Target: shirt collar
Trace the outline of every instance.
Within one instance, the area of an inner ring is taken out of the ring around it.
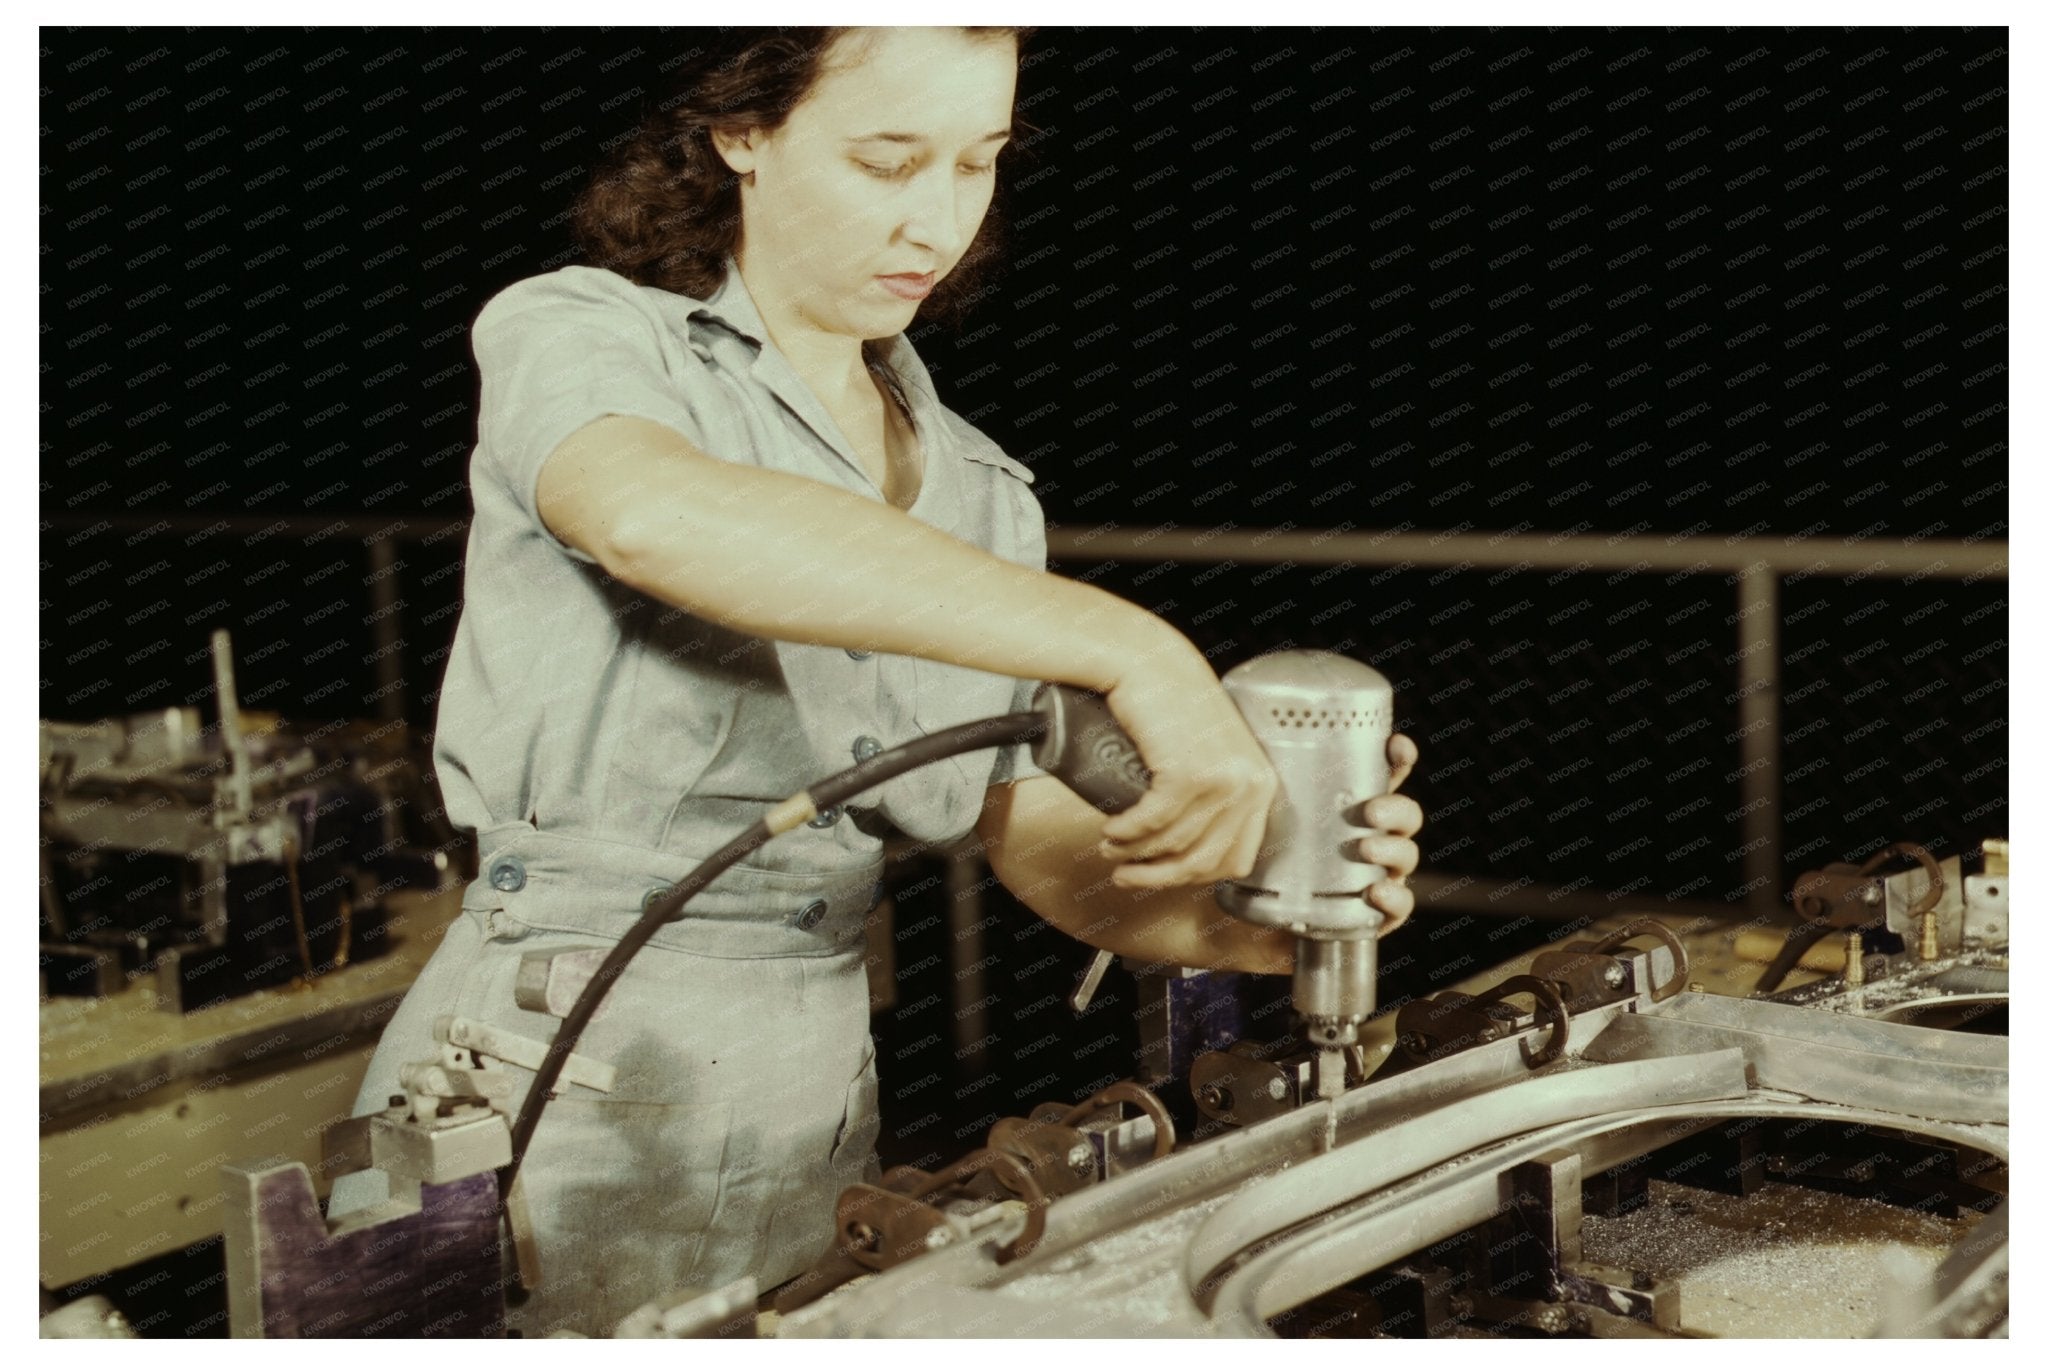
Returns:
[[[766,346],[768,331],[755,303],[741,276],[734,258],[728,254],[724,259],[724,276],[720,285],[696,308],[691,311],[691,317],[705,314],[760,346]]]

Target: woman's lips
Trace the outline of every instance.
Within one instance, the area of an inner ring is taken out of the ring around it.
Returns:
[[[936,282],[936,272],[919,275],[887,275],[877,277],[890,292],[901,298],[918,301],[928,295]]]

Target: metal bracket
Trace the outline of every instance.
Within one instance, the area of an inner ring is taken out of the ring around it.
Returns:
[[[1964,879],[1962,938],[1968,946],[2005,949],[2009,942],[2009,881],[2008,876],[1983,874]]]
[[[550,1050],[548,1043],[461,1016],[442,1016],[436,1019],[435,1034],[437,1041],[470,1054],[487,1066],[491,1061],[501,1060],[537,1072]],[[604,1092],[611,1092],[616,1082],[616,1070],[613,1066],[573,1052],[567,1059],[560,1074],[560,1080]]]
[[[1516,1166],[1502,1175],[1503,1199],[1511,1205],[1518,1232],[1529,1238],[1513,1251],[1516,1272],[1528,1272],[1536,1279],[1541,1297],[1554,1304],[1584,1304],[1618,1316],[1636,1319],[1670,1331],[1680,1327],[1678,1285],[1583,1261],[1580,1237],[1584,1194],[1582,1157],[1574,1151],[1551,1151]]]

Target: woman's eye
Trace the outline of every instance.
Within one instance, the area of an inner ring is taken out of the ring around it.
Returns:
[[[889,180],[898,179],[910,171],[911,167],[910,163],[893,166],[883,166],[865,162],[858,163],[865,172],[878,178]],[[975,176],[993,175],[994,163],[965,165],[960,168],[963,173]]]

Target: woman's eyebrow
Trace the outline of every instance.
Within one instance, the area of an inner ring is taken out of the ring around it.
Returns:
[[[845,138],[846,145],[875,141],[914,145],[922,145],[926,140],[920,135],[901,132],[877,132]],[[976,144],[998,140],[1007,140],[1013,135],[1008,127],[988,133],[976,140]]]

